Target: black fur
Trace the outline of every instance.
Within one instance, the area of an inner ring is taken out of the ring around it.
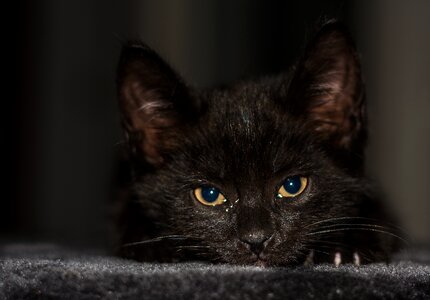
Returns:
[[[331,261],[335,252],[341,251],[344,261],[352,261],[354,252],[358,252],[364,261],[387,260],[396,242],[398,233],[394,226],[388,225],[371,183],[363,176],[363,156],[366,137],[365,99],[358,58],[351,40],[341,24],[330,22],[323,26],[294,68],[283,74],[254,81],[241,82],[228,87],[201,91],[188,87],[180,78],[158,55],[141,43],[130,43],[124,47],[119,66],[118,77],[119,97],[127,143],[127,152],[132,174],[128,190],[123,199],[119,225],[121,238],[118,247],[120,255],[140,260],[172,261],[201,259],[238,264],[283,265],[303,262],[310,250],[314,250],[315,261]],[[309,185],[302,194],[291,200],[278,199],[274,196],[285,178],[292,175],[308,176]],[[204,185],[215,186],[221,190],[228,200],[225,204],[214,207],[204,206],[194,199],[192,190]],[[253,254],[245,240],[250,237],[268,238],[260,255]]]

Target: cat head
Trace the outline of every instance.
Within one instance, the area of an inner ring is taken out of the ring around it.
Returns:
[[[288,264],[298,259],[312,241],[310,234],[314,224],[321,220],[342,215],[352,207],[360,191],[358,182],[361,175],[366,131],[364,91],[359,62],[353,43],[341,24],[333,22],[324,25],[307,47],[302,58],[290,72],[249,82],[241,82],[226,88],[200,90],[189,87],[172,68],[153,51],[141,43],[130,43],[123,48],[118,71],[119,100],[129,152],[134,165],[134,187],[138,199],[141,218],[153,222],[160,231],[153,235],[172,234],[184,237],[187,241],[183,249],[196,249],[198,254],[219,261],[235,263],[259,263],[273,265]],[[140,240],[146,235],[144,227],[136,226],[133,237]]]

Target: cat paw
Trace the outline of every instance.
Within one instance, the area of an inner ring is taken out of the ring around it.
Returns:
[[[308,266],[316,264],[324,263],[333,264],[336,268],[343,264],[352,264],[358,267],[361,265],[361,255],[357,252],[348,252],[336,251],[331,253],[333,254],[326,253],[323,255],[319,254],[313,250],[310,250],[305,259],[302,265]]]
[[[337,267],[338,267],[343,263],[342,259],[342,253],[339,251],[338,251],[334,253],[333,264]],[[352,256],[352,260],[352,264],[356,266],[360,266],[361,264],[361,260],[360,256],[358,252],[354,252]],[[351,263],[350,261],[345,261],[344,263]]]

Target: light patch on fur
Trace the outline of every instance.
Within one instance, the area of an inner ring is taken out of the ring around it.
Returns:
[[[313,265],[314,261],[314,250],[310,250],[309,254],[308,254],[304,263],[305,266],[308,266]]]
[[[151,102],[147,102],[142,105],[138,108],[138,111],[142,111],[149,112],[157,110],[155,109],[163,108],[167,108],[168,106],[167,104],[162,102],[163,101],[153,101]]]
[[[334,258],[334,265],[337,267],[339,267],[342,262],[342,257],[340,252],[336,252]]]
[[[359,254],[356,252],[354,252],[353,257],[353,262],[355,266],[360,266],[361,264],[361,260]]]

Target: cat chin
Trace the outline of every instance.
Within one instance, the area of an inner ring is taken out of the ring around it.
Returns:
[[[256,266],[262,268],[268,267],[269,265],[267,261],[261,259],[257,259],[254,264]]]

